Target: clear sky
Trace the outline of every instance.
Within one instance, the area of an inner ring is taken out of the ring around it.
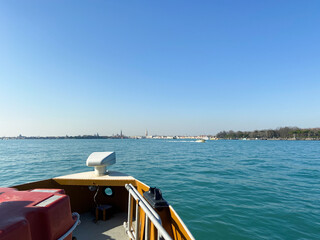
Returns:
[[[121,129],[126,135],[143,135],[146,129],[152,134],[189,134],[214,134],[222,130],[248,130],[274,128],[283,126],[320,127],[320,0],[296,1],[291,0],[261,1],[254,0],[214,1],[181,1],[163,0],[159,1],[105,0],[84,1],[2,0],[0,4],[0,136],[15,136],[19,134],[30,136],[95,134],[108,135],[119,133]]]

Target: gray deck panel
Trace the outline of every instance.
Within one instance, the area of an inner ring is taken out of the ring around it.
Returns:
[[[95,218],[93,214],[89,212],[86,213],[82,214],[81,213],[80,218],[81,224],[76,228],[73,234],[78,240],[87,240],[91,239],[98,240],[128,240],[129,238],[127,234],[125,233],[125,229],[123,225],[127,218],[127,213],[117,213],[112,216],[112,218],[105,221],[99,220],[96,224],[93,219]]]

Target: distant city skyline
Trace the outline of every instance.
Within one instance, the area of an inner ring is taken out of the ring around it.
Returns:
[[[135,137],[150,138],[159,136],[162,137],[166,136],[171,137],[191,137],[216,136],[217,134],[206,133],[202,134],[193,134],[195,135],[189,134],[156,134],[158,133],[153,134],[149,134],[148,129],[147,131],[146,129],[144,134],[138,134],[132,135],[123,133],[122,129],[121,131],[110,134],[100,134],[97,132],[93,134],[87,133],[89,134],[77,134],[71,135],[67,134],[57,135],[27,135],[19,134],[15,136],[0,136],[0,140],[2,138],[10,137],[8,138],[25,138],[23,137],[30,138],[36,137],[42,138],[49,137],[47,138],[56,137],[60,138],[67,137],[83,137],[87,136],[96,137],[111,137],[118,136],[118,138],[127,137]],[[231,129],[227,130],[225,129],[219,132],[219,133],[227,131],[235,132],[243,132],[264,131],[274,131],[280,129],[288,128],[288,126],[285,126],[273,129],[269,128],[249,130],[237,130]],[[320,127],[310,128],[305,128],[293,127],[291,128],[297,129],[304,130],[302,129],[308,130],[312,129],[316,131],[319,131]]]
[[[248,131],[259,129],[273,129],[286,126],[305,128],[320,127],[319,95],[320,89],[320,32],[317,28],[320,24],[320,1],[263,1],[243,0],[190,2],[186,1],[75,1],[18,1],[0,1],[0,136],[69,136],[98,134],[109,135],[120,133],[145,136],[147,128],[149,135],[193,135],[215,134],[223,130]]]

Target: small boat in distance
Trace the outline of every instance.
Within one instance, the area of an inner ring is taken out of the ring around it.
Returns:
[[[77,240],[86,239],[105,240],[109,239],[118,240],[141,240],[145,239],[156,240],[194,240],[193,236],[171,205],[163,198],[160,189],[150,187],[131,176],[115,171],[107,171],[107,167],[117,162],[115,152],[94,152],[88,158],[86,164],[90,167],[94,167],[94,171],[78,173],[45,180],[27,183],[7,188],[0,188],[0,240],[64,240]]]
[[[199,139],[194,142],[203,143],[207,142],[203,139]]]

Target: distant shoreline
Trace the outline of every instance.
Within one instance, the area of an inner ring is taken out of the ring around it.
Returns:
[[[17,137],[0,137],[1,140],[27,140],[44,139],[127,139],[128,137],[116,137],[108,136],[37,136],[29,136],[31,137],[25,136],[19,136]]]
[[[148,138],[126,137],[121,137],[123,138],[115,137],[108,137],[110,136],[104,137],[61,137],[57,136],[57,137],[8,137],[0,137],[0,140],[56,140],[73,139],[77,140],[86,139],[90,139],[94,140],[99,139],[133,139],[140,140],[138,139],[159,140],[194,140],[199,139],[194,137],[187,138],[189,137],[177,138],[158,138],[160,137],[152,138]],[[256,140],[265,141],[320,141],[320,138],[241,138],[243,139],[237,138],[216,138],[212,139],[208,139],[207,141],[221,141],[225,140],[242,141],[258,141]]]
[[[236,131],[236,132],[232,130],[228,131],[222,131],[215,135],[219,139],[232,139],[255,140],[259,139],[262,140],[320,140],[320,128],[309,128],[303,129],[296,127],[282,127],[277,129],[269,129],[250,131]]]
[[[266,140],[271,141],[320,141],[320,138],[291,138],[285,139],[287,138],[274,138],[262,139],[264,138],[256,139],[231,139],[225,138],[221,138],[216,140],[237,140],[241,141],[242,140],[251,141],[255,141],[259,140],[262,141]]]
[[[267,140],[278,141],[282,140],[291,141],[300,140],[307,141],[320,140],[320,128],[309,128],[303,129],[296,127],[283,127],[275,129],[269,129],[249,131],[235,131],[231,130],[227,131],[222,131],[214,135],[199,135],[195,136],[185,135],[177,135],[173,136],[167,135],[148,135],[147,130],[145,136],[127,136],[122,133],[122,131],[118,134],[110,136],[100,136],[98,133],[93,135],[83,135],[71,136],[67,135],[63,136],[25,136],[21,135],[14,137],[0,137],[0,140],[21,139],[176,139],[195,140],[199,139],[210,140]]]

